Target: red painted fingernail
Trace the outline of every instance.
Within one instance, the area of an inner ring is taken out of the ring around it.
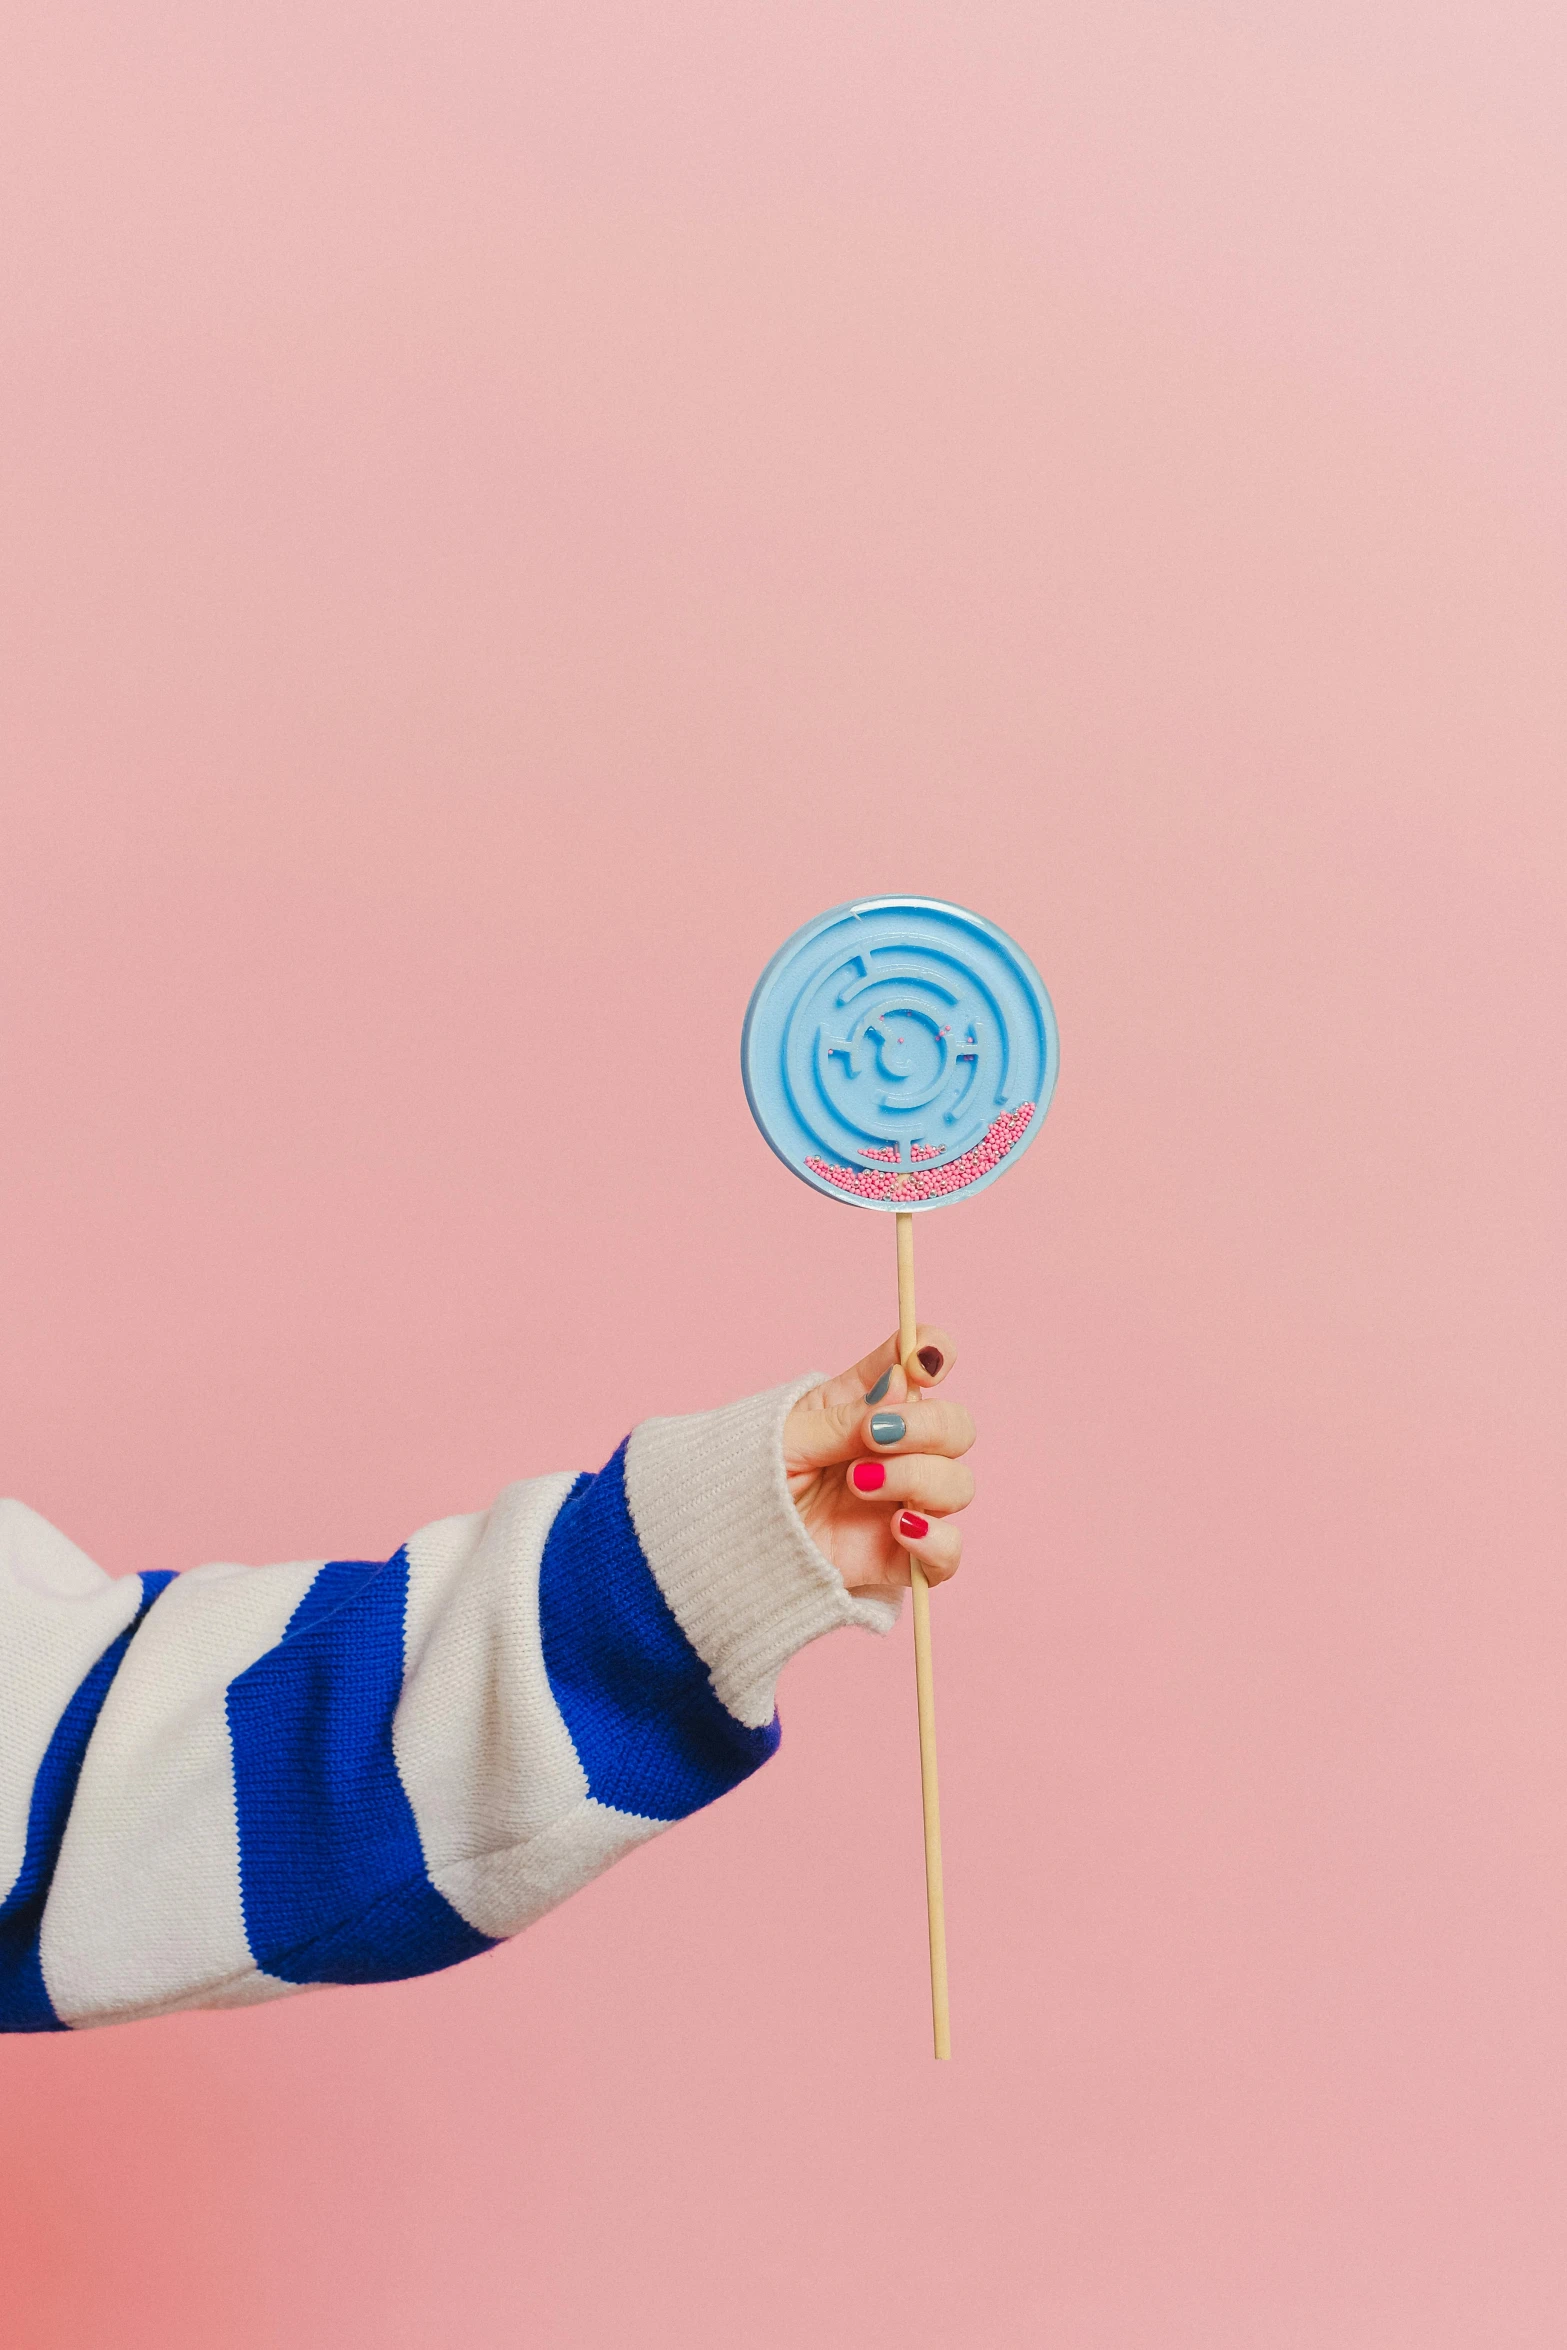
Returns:
[[[928,1346],[919,1350],[918,1359],[921,1365],[929,1376],[934,1379],[941,1369],[945,1358],[941,1350],[933,1346]]]
[[[886,1479],[886,1469],[880,1461],[868,1460],[856,1464],[851,1472],[851,1482],[860,1492],[872,1492],[882,1487]]]
[[[927,1519],[913,1512],[905,1511],[900,1514],[898,1525],[900,1533],[905,1537],[912,1540],[920,1540],[927,1536],[929,1531],[929,1523]]]

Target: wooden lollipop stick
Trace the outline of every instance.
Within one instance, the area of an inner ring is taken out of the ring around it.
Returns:
[[[951,2056],[929,1590],[920,1562],[911,1556],[911,1574],[927,1899],[934,2056],[941,2061]],[[919,1395],[913,1256],[913,1215],[899,1211],[896,1216],[899,1322],[899,1355],[915,1397]]]

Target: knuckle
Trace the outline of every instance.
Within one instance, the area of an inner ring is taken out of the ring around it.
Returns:
[[[973,1422],[966,1408],[960,1405],[943,1403],[930,1407],[939,1416],[936,1422],[936,1435],[942,1451],[954,1457],[966,1452],[974,1441]]]

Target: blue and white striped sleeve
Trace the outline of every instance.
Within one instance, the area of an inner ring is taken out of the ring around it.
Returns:
[[[507,1487],[489,1511],[428,1525],[385,1562],[333,1561],[110,1578],[18,1502],[0,1502],[0,2031],[59,2030],[277,1998],[311,1986],[406,1978],[457,1963],[512,1935],[627,1852],[740,1782],[777,1747],[774,1683],[791,1653],[841,1623],[886,1630],[896,1611],[851,1597],[806,1534],[786,1490],[780,1440],[784,1416],[813,1378],[703,1415],[643,1422],[598,1475],[544,1477]]]

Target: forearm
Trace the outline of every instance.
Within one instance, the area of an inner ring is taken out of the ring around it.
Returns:
[[[596,1478],[548,1477],[509,1487],[489,1512],[431,1524],[387,1561],[202,1569],[141,1596],[105,1579],[41,1595],[22,1572],[0,1573],[0,1628],[25,1621],[53,1660],[49,1696],[0,1756],[0,1840],[9,1807],[12,1850],[0,1849],[0,2026],[39,2030],[279,1997],[309,1985],[387,1979],[433,1971],[511,1935],[633,1847],[738,1783],[777,1745],[773,1684],[788,1655],[837,1623],[884,1627],[891,1611],[852,1599],[802,1528],[786,1489],[778,1431],[801,1383],[714,1413],[644,1424]],[[11,1547],[44,1554],[61,1539],[18,1512]],[[76,1753],[56,1769],[41,1820],[38,1791],[73,1707]],[[14,1822],[24,1808],[38,1832],[18,1843]]]

